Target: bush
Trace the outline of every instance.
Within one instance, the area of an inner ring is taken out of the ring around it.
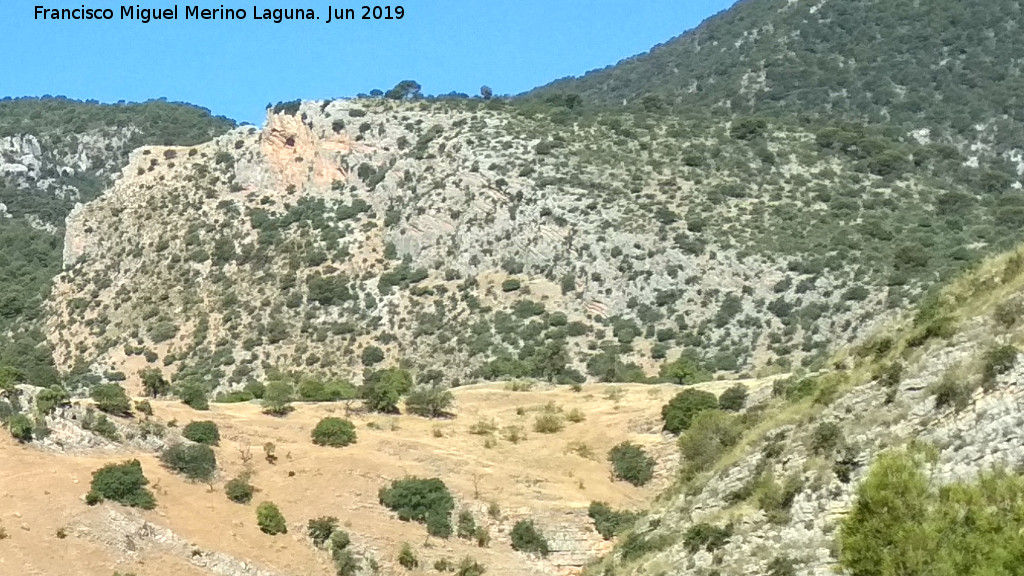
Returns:
[[[438,418],[450,416],[450,410],[454,404],[454,396],[449,389],[439,386],[431,386],[417,389],[408,395],[405,402],[406,409],[409,413],[428,418]]]
[[[137,459],[118,464],[109,464],[93,472],[90,492],[87,496],[87,502],[91,504],[98,503],[105,499],[114,501],[126,506],[152,510],[156,505],[154,496],[145,486],[149,483],[143,474],[141,463]]]
[[[444,538],[451,536],[451,514],[454,508],[454,501],[451,494],[443,482],[437,478],[425,479],[411,477],[393,482],[389,488],[381,488],[378,495],[380,503],[398,514],[399,519],[406,521],[414,521],[427,524],[428,534]]]
[[[22,443],[32,442],[33,436],[33,422],[24,414],[18,413],[11,417],[8,424],[11,435],[18,441]]]
[[[742,436],[743,429],[738,416],[718,410],[710,410],[699,413],[693,420],[689,429],[678,439],[680,451],[685,461],[686,472],[690,474],[704,471],[714,465],[722,455],[736,444]]]
[[[467,510],[461,510],[457,519],[457,536],[461,539],[472,539],[475,535],[477,527],[475,520],[471,512]]]
[[[364,378],[364,383],[360,391],[360,396],[364,399],[367,409],[375,412],[388,413],[398,413],[398,403],[401,397],[411,391],[413,386],[412,378],[408,371],[398,368],[374,371]]]
[[[309,520],[308,525],[308,533],[315,546],[319,548],[324,546],[327,543],[338,526],[338,519],[335,517],[325,516]]]
[[[811,446],[813,452],[818,455],[829,455],[844,444],[844,439],[842,429],[835,423],[829,422],[819,423],[813,434]]]
[[[384,360],[385,355],[382,349],[376,346],[368,346],[361,352],[361,361],[364,366],[373,366]]]
[[[969,404],[974,390],[970,384],[960,381],[957,375],[952,371],[946,373],[939,382],[934,386],[932,391],[935,398],[935,405],[936,409],[940,409],[951,406],[958,412],[966,408]]]
[[[216,423],[209,421],[194,421],[186,425],[182,431],[182,436],[187,439],[200,444],[211,446],[215,446],[219,445],[220,438],[219,429]]]
[[[467,556],[462,559],[454,576],[481,576],[486,572],[485,567],[472,558]]]
[[[534,430],[539,433],[549,434],[558,432],[564,429],[564,420],[562,416],[555,413],[545,413],[538,416],[537,417],[534,424]]]
[[[247,474],[243,474],[229,481],[225,487],[225,492],[229,500],[241,504],[246,504],[250,502],[254,493],[254,487],[250,484]]]
[[[662,417],[664,421],[663,429],[675,434],[679,434],[689,428],[691,421],[695,415],[703,411],[718,408],[718,400],[714,394],[698,390],[688,389],[679,393],[662,408]]]
[[[511,545],[514,550],[538,555],[544,557],[548,556],[550,552],[547,541],[541,532],[537,529],[532,520],[521,520],[515,524],[511,532]]]
[[[982,472],[973,483],[958,482],[935,489],[912,454],[890,452],[879,457],[858,489],[856,503],[841,524],[838,540],[840,545],[839,563],[853,574],[868,576],[887,576],[897,574],[1013,574],[1019,572],[1020,558],[1024,558],[1024,516],[1021,512],[1024,499],[1024,476],[1003,471]]]
[[[99,410],[106,413],[117,416],[130,416],[132,413],[132,404],[123,387],[117,384],[109,383],[95,386],[92,390],[91,396]]]
[[[747,388],[743,384],[738,384],[729,388],[722,393],[718,400],[719,408],[726,411],[739,412],[744,408],[747,400],[748,394]]]
[[[637,517],[635,513],[624,511],[616,511],[609,507],[606,503],[593,501],[588,508],[588,515],[594,522],[595,530],[606,540],[610,540],[616,536],[632,527]]]
[[[176,444],[165,449],[160,456],[161,462],[169,469],[184,476],[190,480],[208,482],[212,479],[216,471],[216,457],[211,447],[201,444]]]
[[[1015,365],[1018,352],[1014,346],[1010,345],[1006,345],[993,348],[987,351],[984,356],[983,378],[985,383],[989,384],[993,383],[997,376],[1004,374],[1010,371]]]
[[[189,406],[195,410],[202,411],[209,410],[209,401],[206,390],[199,384],[190,382],[183,385],[177,390],[177,394],[182,403]]]
[[[501,287],[503,292],[511,292],[518,291],[521,286],[521,281],[516,278],[508,278],[503,281]]]
[[[411,546],[407,543],[403,543],[401,550],[397,558],[398,563],[406,569],[409,570],[413,570],[419,566],[419,562]]]
[[[257,509],[257,523],[261,531],[266,534],[270,535],[287,534],[287,529],[286,522],[278,507],[272,502],[267,501],[260,504]]]
[[[262,401],[263,409],[263,413],[275,416],[284,416],[295,410],[291,403],[294,398],[294,387],[289,383],[284,381],[276,380],[267,384],[264,393]]]
[[[723,527],[719,527],[706,523],[700,523],[691,526],[684,535],[684,544],[687,550],[692,554],[703,548],[708,552],[713,552],[719,549],[725,545],[731,537],[733,533],[733,528],[731,524]]]
[[[655,461],[639,446],[626,441],[612,448],[609,452],[608,457],[611,462],[615,478],[623,480],[635,486],[643,486],[652,479]]]
[[[328,417],[319,421],[311,434],[313,443],[320,446],[343,447],[356,442],[356,435],[355,428],[351,421],[345,419],[334,417]]]

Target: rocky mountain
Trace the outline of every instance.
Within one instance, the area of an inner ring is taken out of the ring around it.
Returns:
[[[0,102],[0,237],[17,249],[0,255],[0,315],[0,417],[12,433],[0,449],[31,469],[44,495],[0,480],[0,489],[40,505],[54,494],[69,522],[51,510],[35,519],[93,555],[89,573],[108,573],[110,556],[147,574],[162,561],[204,574],[356,574],[428,569],[480,576],[479,557],[493,573],[602,575],[1019,574],[1024,563],[1020,369],[1024,280],[1019,4],[1006,0],[976,6],[955,2],[747,0],[649,54],[512,99],[423,98],[410,80],[384,95],[337,100],[283,102],[269,108],[264,126],[236,126],[203,110],[160,102],[110,107],[52,99]],[[83,509],[77,476],[109,463],[96,453],[138,456],[118,474],[157,478],[159,509],[125,514],[92,491]],[[279,501],[291,520],[292,537],[268,544],[276,519],[230,497],[241,483]],[[408,476],[440,506],[426,511],[386,505],[395,481]],[[173,429],[199,412],[202,428],[238,445],[182,456],[199,442]],[[327,510],[345,522],[344,542],[316,543],[309,520]],[[186,520],[211,507],[224,522],[202,527]],[[328,449],[316,434],[327,419],[340,438]],[[204,487],[181,478],[205,457]],[[43,477],[50,456],[75,477]],[[263,445],[265,459],[253,463],[252,442]]]
[[[740,120],[720,123],[641,114],[578,116],[567,106],[543,109],[477,101],[400,102],[381,98],[281,104],[269,113],[265,128],[243,127],[200,146],[137,149],[112,189],[70,216],[64,254],[65,272],[59,276],[49,305],[48,326],[59,367],[96,371],[140,355],[171,377],[200,379],[208,389],[240,388],[272,369],[317,373],[358,380],[364,367],[402,363],[454,385],[481,378],[535,377],[559,381],[633,381],[657,375],[665,363],[690,355],[709,372],[810,364],[913,299],[940,277],[1017,236],[1010,221],[978,204],[955,159],[937,160],[928,146],[859,133],[879,145],[873,157],[838,155],[807,127]],[[907,165],[891,171],[884,159],[894,155]],[[948,214],[945,221],[931,222],[934,209]]]
[[[910,318],[874,332],[863,345],[836,355],[828,372],[793,376],[775,381],[770,402],[735,416],[713,410],[696,417],[678,441],[684,457],[678,483],[590,574],[859,574],[1014,573],[1019,570],[1020,539],[978,529],[981,523],[991,521],[1013,533],[1021,528],[1019,521],[1009,519],[1019,508],[1024,486],[1019,472],[1024,453],[1019,424],[1024,403],[1018,345],[1021,340],[1024,252],[1017,250],[990,260],[952,282]],[[985,516],[984,507],[995,506],[996,516]],[[935,551],[929,554],[923,541],[934,541]],[[946,523],[929,519],[946,514]]]
[[[0,242],[9,247],[0,258],[0,364],[27,371],[37,383],[53,383],[57,380],[49,350],[39,345],[46,340],[37,330],[41,304],[48,293],[52,277],[60,270],[65,218],[76,204],[91,201],[113,182],[133,149],[145,144],[187,144],[205,141],[235,125],[230,120],[212,117],[207,109],[158,101],[110,106],[57,98],[0,99]]]

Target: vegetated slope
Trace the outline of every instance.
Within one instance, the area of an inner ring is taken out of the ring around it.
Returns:
[[[902,133],[930,128],[936,136],[979,147],[979,152],[996,151],[1019,168],[1022,152],[1024,39],[1021,34],[1021,5],[1015,0],[991,0],[981,5],[951,0],[744,0],[690,31],[643,54],[576,79],[559,80],[530,94],[545,95],[562,92],[579,93],[585,101],[619,105],[624,101],[636,103],[648,95],[647,105],[670,104],[684,109],[713,108],[727,114],[795,115],[855,121],[897,127]],[[1000,161],[999,172],[1007,171]]]
[[[679,438],[682,473],[678,483],[591,573],[606,575],[656,574],[666,570],[683,574],[895,574],[900,566],[908,573],[973,573],[985,569],[1013,573],[1019,568],[1020,540],[999,531],[1018,531],[1024,478],[1019,467],[1024,454],[1019,425],[1024,407],[1024,373],[1019,349],[1024,333],[1024,249],[989,259],[927,300],[913,317],[874,333],[864,344],[833,357],[830,370],[778,380],[773,386],[774,400],[736,416],[716,411],[704,411]]]
[[[32,380],[41,383],[55,381],[49,351],[38,345],[43,341],[36,321],[53,276],[60,270],[65,218],[76,203],[90,201],[109,185],[126,162],[130,151],[145,144],[190,144],[205,141],[235,126],[230,120],[212,117],[207,109],[158,101],[136,104],[105,105],[50,97],[0,100],[0,243],[5,247],[0,262],[0,365],[14,366],[29,373]]]
[[[197,412],[174,400],[151,400],[154,415],[112,419],[125,437],[144,428],[149,449],[140,448],[138,438],[117,445],[76,427],[83,409],[75,404],[47,417],[52,435],[29,445],[16,444],[5,429],[0,429],[0,453],[6,466],[0,489],[11,500],[0,522],[6,559],[31,572],[109,576],[115,571],[150,576],[166,574],[169,567],[187,567],[186,575],[223,574],[232,576],[335,575],[328,551],[313,547],[306,530],[310,519],[334,515],[348,534],[368,575],[371,558],[381,566],[381,574],[403,574],[395,560],[404,542],[412,544],[424,571],[443,557],[455,563],[469,555],[486,567],[488,574],[526,575],[568,573],[610,548],[591,528],[586,507],[595,499],[620,509],[644,508],[671,478],[675,462],[671,441],[660,434],[658,407],[673,393],[674,386],[625,385],[588,387],[581,394],[564,387],[513,392],[501,384],[456,389],[454,417],[434,420],[408,415],[344,414],[340,404],[301,404],[284,419],[261,414],[258,404],[215,405],[210,412]],[[443,480],[456,501],[453,525],[460,511],[469,512],[490,537],[485,547],[466,537],[428,538],[423,524],[402,521],[378,501],[378,490],[409,475]],[[163,467],[153,449],[181,442],[181,429],[195,419],[217,423],[221,442],[214,447],[219,472],[211,484],[191,482]],[[83,502],[93,471],[105,465],[138,458],[156,499],[156,510],[139,512],[108,501],[91,508]],[[659,457],[655,480],[642,488],[611,479],[606,456],[610,448],[627,438]],[[344,448],[314,446],[309,433],[322,417],[348,417],[355,425],[358,441]],[[521,519],[532,519],[549,540],[552,554],[542,559],[512,551],[509,529]],[[265,500],[277,503],[287,523],[288,534],[275,537],[261,533],[256,523],[256,506]],[[564,429],[551,435],[534,432],[534,422],[540,414],[568,414],[575,410],[587,419],[579,423],[564,420]],[[250,504],[233,503],[225,494],[225,483],[244,473],[257,491]],[[266,459],[265,443],[272,443],[276,461]],[[25,393],[21,401],[28,409],[31,398]]]
[[[930,155],[928,146],[879,138],[879,154],[898,156],[896,169],[873,156],[837,155],[801,126],[723,123],[642,114],[580,115],[566,106],[517,108],[476,101],[404,102],[365,99],[281,105],[269,115],[266,129],[242,128],[204,145],[187,148],[147,148],[137,151],[113,189],[72,216],[67,238],[67,271],[59,277],[48,319],[60,366],[100,372],[126,355],[207,385],[239,387],[274,368],[357,378],[364,366],[409,362],[422,372],[457,384],[473,377],[530,376],[566,382],[588,375],[601,380],[635,381],[687,350],[720,371],[822,359],[830,342],[843,341],[974,257],[1019,234],[1000,214],[979,205],[957,171],[957,153],[944,160]]]

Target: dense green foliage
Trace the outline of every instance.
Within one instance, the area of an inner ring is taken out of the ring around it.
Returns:
[[[637,514],[629,511],[617,511],[612,509],[605,502],[592,501],[588,508],[588,514],[594,523],[595,529],[605,540],[609,540],[632,527],[637,518]]]
[[[698,390],[688,389],[681,392],[671,399],[669,403],[662,407],[663,429],[672,433],[679,434],[689,428],[692,419],[701,412],[718,408],[718,398],[713,394]]]
[[[46,387],[58,382],[49,348],[37,327],[41,304],[49,291],[51,278],[60,270],[64,219],[77,201],[90,201],[101,192],[106,183],[94,170],[69,175],[44,166],[44,177],[54,179],[56,186],[73,185],[80,195],[58,195],[20,188],[12,181],[0,177],[0,200],[14,218],[0,218],[0,242],[5,248],[0,258],[0,365],[13,366],[23,371],[30,383]],[[45,153],[59,154],[77,143],[79,138],[89,132],[105,133],[130,126],[135,128],[118,148],[110,147],[106,151],[115,167],[127,163],[127,153],[141,145],[192,145],[205,141],[234,127],[234,122],[221,117],[212,117],[207,109],[159,100],[136,104],[102,105],[96,102],[82,102],[59,97],[0,99],[0,137],[30,135],[38,138]],[[55,234],[29,226],[24,215],[31,215],[58,228]],[[97,158],[93,165],[102,166],[106,162]]]
[[[655,460],[651,457],[638,445],[626,441],[617,445],[610,450],[607,457],[611,463],[614,477],[625,481],[636,486],[643,486],[652,479],[655,464]]]
[[[379,489],[379,500],[382,505],[396,512],[402,521],[415,521],[427,524],[429,534],[447,539],[452,534],[451,515],[454,508],[454,500],[444,483],[437,478],[427,479],[410,477],[405,479],[393,481],[390,487]]]
[[[977,125],[996,120],[998,147],[1021,147],[1019,127],[1024,116],[1018,104],[1024,85],[1019,65],[1024,43],[1010,23],[1017,17],[1019,8],[1011,0],[993,0],[980,11],[972,4],[948,0],[926,2],[858,0],[817,5],[811,1],[761,0],[743,2],[703,23],[700,27],[634,58],[578,79],[560,81],[537,91],[539,96],[576,92],[585,101],[620,105],[625,100],[646,111],[716,108],[743,115],[814,115],[890,124],[908,131],[927,125],[943,133],[967,134]],[[763,76],[763,89],[749,85],[751,73]],[[842,62],[857,62],[857,66],[844,66]]]
[[[521,520],[514,525],[510,535],[512,548],[517,551],[525,552],[544,557],[548,556],[550,552],[549,546],[546,538],[537,528],[532,520]]]
[[[319,518],[310,519],[307,525],[307,531],[315,546],[320,547],[324,546],[338,527],[338,519],[335,517],[324,516]]]
[[[250,482],[247,474],[243,474],[228,481],[225,486],[225,492],[229,500],[241,504],[246,504],[250,502],[253,496],[255,490]]]
[[[33,438],[33,430],[34,426],[32,420],[24,414],[19,413],[13,415],[8,422],[9,430],[13,438],[22,443],[31,442]]]
[[[951,484],[935,490],[913,455],[905,453],[889,453],[881,456],[872,466],[867,478],[859,487],[854,507],[842,524],[839,536],[841,564],[855,576],[892,576],[908,574],[920,574],[981,576],[1018,574],[1024,562],[1024,540],[1020,536],[1024,528],[1024,478],[1017,474],[1001,471],[983,473],[976,482]]]
[[[258,528],[264,533],[270,535],[287,534],[287,525],[285,519],[276,504],[268,501],[264,501],[258,506],[256,511]]]
[[[127,506],[148,509],[154,508],[156,504],[154,496],[145,486],[149,483],[143,474],[141,463],[136,459],[119,464],[109,464],[93,472],[92,476],[91,489],[86,499],[89,504],[96,504],[105,499],[114,501]]]
[[[169,469],[181,474],[192,480],[208,482],[212,479],[216,471],[217,464],[215,454],[212,448],[204,444],[178,444],[167,447],[160,455],[161,462]]]
[[[219,429],[216,423],[211,421],[193,421],[186,425],[182,431],[182,436],[194,442],[211,446],[218,446],[220,439]]]
[[[320,446],[343,447],[356,442],[356,433],[355,428],[351,421],[345,419],[334,417],[327,417],[320,420],[311,433],[313,443]]]
[[[131,401],[123,387],[115,383],[99,384],[93,388],[91,392],[91,396],[99,410],[112,415],[121,416],[130,416],[132,413],[132,405]]]

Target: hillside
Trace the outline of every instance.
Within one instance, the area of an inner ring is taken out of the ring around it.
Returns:
[[[1024,402],[1020,357],[1024,284],[1024,251],[1017,250],[989,260],[954,280],[910,318],[874,332],[864,345],[837,354],[827,372],[794,375],[774,382],[772,400],[737,417],[714,409],[696,417],[678,439],[683,458],[678,482],[618,543],[617,549],[587,573],[608,575],[659,574],[865,574],[1019,574],[1022,550],[1019,535],[1024,481],[1020,467],[1024,452],[1019,423]]]
[[[990,0],[981,5],[947,0],[920,2],[913,0],[744,0],[690,31],[645,53],[576,79],[562,79],[532,92],[531,97],[573,92],[588,102],[619,106],[624,102],[692,110],[709,108],[726,115],[798,116],[823,121],[845,120],[891,127],[904,134],[923,129],[940,141],[952,141],[985,156],[997,153],[993,168],[998,173],[1020,170],[1024,143],[1021,138],[1024,43],[1020,34],[1021,10],[1017,0]]]
[[[1021,237],[1012,217],[985,206],[955,169],[959,161],[929,156],[929,146],[859,134],[880,146],[874,156],[838,155],[800,126],[687,121],[638,115],[575,119],[566,107],[539,111],[470,101],[408,103],[370,99],[288,104],[271,111],[263,131],[247,126],[200,146],[140,148],[111,190],[70,216],[64,266],[48,306],[48,328],[59,367],[98,374],[128,364],[130,376],[149,363],[177,382],[196,381],[211,391],[238,390],[275,368],[359,380],[363,369],[404,363],[430,379],[456,385],[481,378],[534,377],[557,381],[633,381],[658,374],[664,364],[686,354],[712,372],[810,365],[888,314],[894,314],[964,263]]]
[[[47,97],[0,100],[0,241],[6,248],[0,259],[0,365],[15,366],[30,373],[33,380],[43,385],[57,381],[49,351],[39,346],[46,340],[38,331],[40,310],[54,275],[60,270],[65,218],[76,204],[92,200],[111,184],[133,149],[146,144],[192,144],[205,141],[235,126],[230,120],[212,117],[208,110],[186,105],[156,101],[140,104],[107,105]]]
[[[322,516],[337,516],[366,565],[374,558],[388,575],[402,571],[395,559],[404,541],[414,545],[425,570],[437,560],[473,556],[491,572],[516,576],[572,572],[611,547],[588,526],[587,507],[592,499],[631,509],[645,507],[670,480],[676,463],[672,442],[661,435],[657,412],[673,386],[594,386],[579,394],[564,388],[514,392],[501,385],[460,388],[456,393],[457,417],[442,420],[360,413],[349,414],[357,429],[357,443],[344,448],[314,446],[309,433],[321,417],[343,415],[341,404],[302,404],[285,419],[273,418],[251,404],[218,405],[201,414],[175,401],[153,401],[153,415],[135,419],[113,418],[124,437],[143,428],[151,432],[141,447],[138,440],[115,443],[77,427],[88,401],[59,409],[50,418],[53,430],[38,450],[17,445],[6,433],[0,441],[0,454],[11,473],[0,478],[0,492],[7,503],[0,521],[0,556],[8,566],[20,565],[27,574],[64,572],[72,558],[78,575],[107,576],[117,570],[145,576],[166,574],[170,566],[198,576],[211,573],[268,576],[293,574],[334,575],[327,553],[314,547],[305,532],[308,520]],[[491,536],[486,548],[460,538],[428,538],[421,524],[400,521],[377,501],[379,488],[409,475],[442,477],[458,501],[458,510],[468,510]],[[221,439],[216,451],[219,480],[208,485],[189,481],[163,467],[153,450],[180,441],[183,427],[194,419],[217,423]],[[81,502],[94,469],[138,457],[159,503],[155,511],[138,511],[113,505],[90,507]],[[610,479],[604,455],[625,437],[660,456],[655,482],[640,488]],[[534,519],[549,539],[552,553],[544,559],[517,554],[509,546],[510,527],[523,518]],[[281,506],[290,533],[275,538],[260,532],[255,523],[256,503],[269,500]],[[586,419],[549,435],[534,431],[534,420],[548,410],[580,411]],[[234,504],[223,494],[226,481],[245,471],[258,492],[252,504]],[[269,463],[262,446],[273,442],[278,460]],[[475,430],[482,423],[495,427],[492,431]]]

